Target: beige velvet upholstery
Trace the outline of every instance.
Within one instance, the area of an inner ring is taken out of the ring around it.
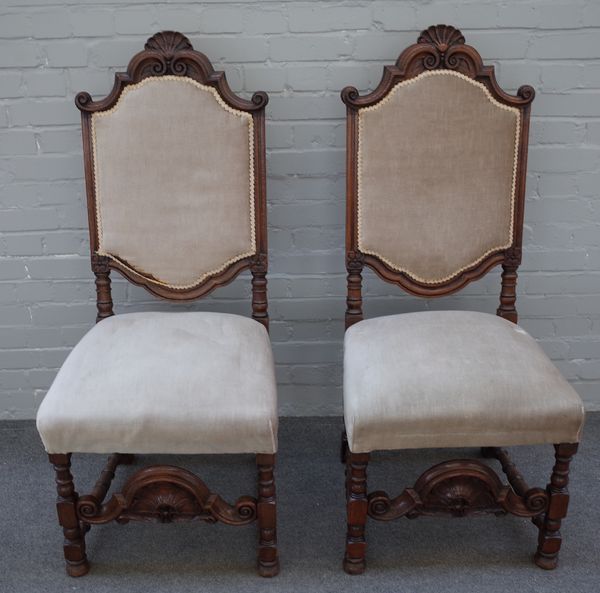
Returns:
[[[277,402],[273,360],[268,335],[263,325],[251,319],[235,315],[197,312],[169,313],[152,312],[117,315],[103,320],[88,332],[67,358],[39,409],[36,424],[48,453],[84,452],[107,453],[275,453],[277,440]]]
[[[394,315],[361,321],[348,329],[345,335],[344,370],[344,414],[350,449],[354,452],[410,448],[492,446],[571,442],[579,442],[584,416],[582,402],[576,392],[563,378],[533,338],[517,325],[494,315],[462,311],[440,311]]]
[[[493,99],[484,85],[456,72],[436,69],[400,83],[381,102],[359,110],[358,213],[358,246],[363,253],[376,255],[394,269],[405,272],[414,279],[428,284],[447,280],[480,261],[490,253],[507,247],[512,243],[516,157],[520,120],[519,110],[499,103]]]
[[[253,123],[251,115],[228,107],[214,90],[188,78],[171,76],[145,78],[141,83],[126,87],[117,104],[109,111],[95,113],[92,117],[99,245],[98,253],[118,257],[139,273],[169,286],[190,287],[237,260],[255,253],[253,186]]]

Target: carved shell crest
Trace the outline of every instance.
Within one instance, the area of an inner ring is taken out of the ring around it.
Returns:
[[[434,25],[423,31],[420,35],[417,42],[424,44],[429,44],[434,46],[442,53],[446,52],[452,45],[461,45],[465,43],[465,39],[461,31],[452,26],[444,25]]]
[[[145,45],[145,49],[148,50],[157,51],[163,54],[168,58],[172,57],[175,53],[193,49],[192,45],[188,38],[179,32],[169,31],[162,31],[149,38]]]

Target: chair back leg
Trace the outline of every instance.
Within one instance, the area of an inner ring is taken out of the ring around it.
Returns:
[[[348,444],[347,433],[344,429],[341,434],[340,453],[340,461],[342,464],[346,464],[347,455],[348,451]]]
[[[368,506],[367,495],[367,467],[369,459],[369,453],[353,453],[347,450],[346,457],[347,526],[346,547],[343,568],[349,574],[360,574],[364,572],[366,547],[365,530]]]
[[[259,532],[258,567],[259,574],[264,577],[273,577],[279,573],[279,563],[277,547],[276,524],[276,492],[274,475],[273,471],[275,460],[275,454],[257,454],[258,482],[257,516]]]
[[[558,556],[562,541],[560,532],[561,520],[566,517],[569,500],[568,484],[569,480],[569,469],[570,463],[578,448],[578,444],[563,443],[555,445],[555,463],[547,490],[550,497],[549,506],[544,518],[538,527],[540,528],[537,551],[534,558],[535,562],[539,567],[550,570],[556,568],[558,561]]]
[[[67,574],[74,577],[83,576],[90,570],[85,550],[84,530],[79,522],[76,510],[78,494],[75,490],[72,475],[70,471],[71,463],[71,454],[49,454],[49,459],[55,470],[57,491],[57,507],[59,522],[63,529],[64,537],[64,543],[63,547]]]

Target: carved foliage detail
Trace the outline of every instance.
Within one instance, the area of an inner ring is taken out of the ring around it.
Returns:
[[[216,518],[204,510],[201,503],[187,490],[174,487],[168,483],[156,483],[145,487],[138,491],[134,499],[125,512],[121,515],[119,519],[135,519],[168,523],[195,519],[210,522],[216,522]]]
[[[368,498],[368,513],[372,518],[385,521],[391,520],[404,516],[411,518],[421,515],[448,515],[456,517],[491,513],[500,514],[509,513],[524,517],[532,517],[544,512],[547,506],[547,498],[540,499],[538,492],[534,503],[519,495],[508,485],[504,485],[495,472],[488,466],[477,460],[455,460],[436,465],[422,474],[413,488],[408,488],[393,500],[383,491],[372,492]]]
[[[427,509],[427,513],[447,513],[453,516],[463,516],[491,509],[496,506],[496,494],[490,488],[484,487],[480,478],[461,476],[442,481],[432,489],[423,501],[423,508]]]
[[[171,31],[163,31],[149,38],[145,45],[145,50],[151,52],[155,52],[159,55],[152,56],[150,53],[147,57],[147,63],[142,66],[142,71],[146,76],[171,74],[183,76],[188,75],[188,70],[195,67],[193,60],[187,59],[185,54],[177,55],[194,49],[189,40],[182,33]]]
[[[110,272],[110,258],[106,256],[95,253],[91,255],[91,262],[93,271],[98,274],[106,274]]]
[[[258,275],[264,275],[267,273],[268,261],[268,257],[266,253],[257,253],[254,257],[252,262],[251,269],[252,273]]]
[[[170,75],[189,77],[203,84],[213,86],[219,93],[225,102],[234,108],[250,112],[256,112],[264,108],[268,101],[268,96],[263,92],[256,92],[249,101],[234,94],[229,87],[223,72],[214,70],[210,61],[203,53],[194,50],[192,44],[185,35],[174,31],[162,31],[149,38],[142,51],[133,56],[127,67],[127,72],[120,72],[115,75],[115,84],[110,94],[102,100],[94,101],[88,92],[81,92],[76,96],[75,103],[82,112],[92,112],[103,111],[115,105],[124,87],[129,84],[138,82],[148,77]]]
[[[190,40],[184,35],[175,31],[161,31],[147,40],[144,48],[148,51],[154,51],[161,55],[154,58],[149,55],[147,63],[143,66],[142,70],[146,75],[153,76],[162,76],[166,74],[174,74],[178,76],[187,76],[189,68],[195,68],[194,60],[185,59],[185,55],[180,57],[176,54],[193,50]]]
[[[423,67],[427,70],[433,70],[437,68],[447,68],[461,72],[474,78],[481,66],[481,60],[473,48],[465,44],[465,39],[462,33],[457,29],[448,25],[435,25],[422,32],[417,42],[417,47],[420,45],[428,50],[422,61]]]
[[[465,45],[465,39],[460,30],[448,25],[434,25],[423,31],[419,36],[415,53],[416,61],[409,60],[407,64],[409,71],[416,70],[428,70],[442,68],[456,70],[474,78],[482,66],[480,56],[472,47]]]
[[[234,505],[229,504],[218,495],[211,492],[202,480],[187,470],[170,466],[152,466],[140,470],[128,480],[121,493],[114,494],[108,502],[101,505],[91,496],[83,496],[79,501],[77,510],[82,520],[87,523],[94,524],[106,523],[115,520],[122,523],[132,520],[166,523],[183,521],[200,520],[213,523],[218,521],[233,525],[241,525],[253,522],[256,518],[256,499],[248,496],[240,497]]]
[[[510,268],[518,268],[521,263],[522,257],[522,248],[519,246],[513,246],[505,252],[504,265]]]
[[[95,275],[95,281],[97,297],[97,322],[113,315],[113,305],[111,289],[110,270],[110,259],[106,256],[94,253],[91,258],[92,268]]]
[[[356,271],[360,272],[364,266],[364,256],[361,252],[355,251],[349,251],[347,254],[346,261],[347,271]]]

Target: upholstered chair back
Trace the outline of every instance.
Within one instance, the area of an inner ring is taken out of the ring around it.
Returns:
[[[347,203],[346,264],[348,272],[348,307],[345,321],[348,326],[362,319],[361,269],[367,264],[385,280],[399,285],[410,293],[427,298],[454,293],[498,264],[503,264],[500,315],[512,321],[518,320],[515,307],[517,270],[521,259],[530,106],[535,94],[530,86],[519,87],[516,96],[504,92],[496,80],[493,67],[484,65],[478,51],[466,44],[463,34],[452,26],[438,25],[423,31],[416,42],[401,53],[394,65],[386,66],[377,89],[361,97],[355,87],[345,87],[341,96],[347,107]]]
[[[124,89],[116,105],[110,109],[92,114],[93,153],[98,237],[97,253],[119,259],[136,272],[153,278],[158,282],[178,288],[193,286],[238,260],[256,253],[254,220],[253,123],[251,114],[236,110],[226,104],[215,90],[187,77],[164,76],[145,79]]]
[[[179,33],[162,32],[149,39],[144,50],[132,58],[125,73],[117,73],[113,90],[105,99],[93,102],[88,93],[79,93],[76,102],[82,113],[93,270],[115,268],[132,281],[163,297],[177,300],[195,298],[229,281],[244,268],[251,268],[255,278],[266,273],[266,229],[264,131],[264,108],[268,100],[265,93],[257,92],[250,101],[237,97],[229,88],[223,72],[216,72],[205,55],[193,50],[189,40]]]
[[[359,111],[358,212],[358,246],[361,252],[377,256],[395,270],[404,272],[415,280],[429,284],[444,282],[480,262],[490,253],[510,247],[513,239],[516,175],[519,143],[520,109],[500,104],[481,83],[453,70],[433,70],[396,84],[384,99]]]

